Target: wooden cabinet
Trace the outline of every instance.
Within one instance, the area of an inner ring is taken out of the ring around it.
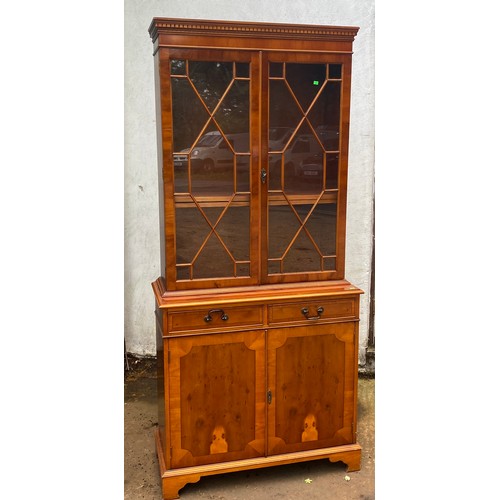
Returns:
[[[360,469],[361,449],[356,440],[356,403],[359,306],[360,290],[345,279],[345,233],[351,64],[352,44],[358,28],[247,23],[154,18],[149,30],[154,44],[159,164],[162,275],[153,283],[157,318],[159,424],[156,436],[164,499],[178,498],[180,488],[207,475],[323,458],[345,462],[350,470]]]

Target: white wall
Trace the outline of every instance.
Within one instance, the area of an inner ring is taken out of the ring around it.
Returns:
[[[160,264],[156,138],[152,44],[147,30],[153,17],[171,17],[205,19],[359,26],[360,30],[354,42],[347,229],[346,278],[365,291],[361,304],[360,343],[360,363],[364,365],[368,331],[370,275],[372,243],[374,167],[374,0],[256,0],[236,3],[232,0],[125,0],[125,334],[128,351],[140,355],[155,355],[155,338],[154,299],[150,283],[160,275]]]

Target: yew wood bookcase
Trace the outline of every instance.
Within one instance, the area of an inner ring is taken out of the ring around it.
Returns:
[[[154,18],[149,29],[154,46],[160,198],[161,254],[162,275],[152,284],[156,300],[159,421],[156,438],[164,499],[179,498],[179,489],[203,476],[317,459],[345,462],[349,471],[360,469],[361,448],[356,439],[359,301],[362,291],[344,278],[352,42],[359,28]]]

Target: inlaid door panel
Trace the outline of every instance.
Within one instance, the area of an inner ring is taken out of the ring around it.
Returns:
[[[268,383],[269,387],[268,406],[269,414],[268,423],[269,455],[355,443],[355,399],[356,395],[355,366],[357,354],[356,348],[355,323],[294,327],[268,331]]]
[[[265,450],[265,339],[265,331],[216,334],[170,339],[168,345],[170,361],[168,367],[170,379],[170,431],[172,447],[172,467],[176,468],[257,457],[263,455]]]

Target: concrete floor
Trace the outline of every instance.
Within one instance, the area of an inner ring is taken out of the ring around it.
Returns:
[[[340,462],[331,464],[328,460],[322,460],[212,476],[202,478],[198,483],[188,484],[179,491],[181,500],[200,498],[224,500],[298,499],[373,500],[375,496],[374,402],[375,380],[360,375],[358,390],[358,442],[363,446],[361,471],[346,474],[344,465]],[[125,469],[124,500],[162,500],[158,461],[156,456],[153,432],[157,422],[156,381],[156,361],[152,359],[137,359],[129,357],[129,370],[125,372],[124,405],[124,425]]]

